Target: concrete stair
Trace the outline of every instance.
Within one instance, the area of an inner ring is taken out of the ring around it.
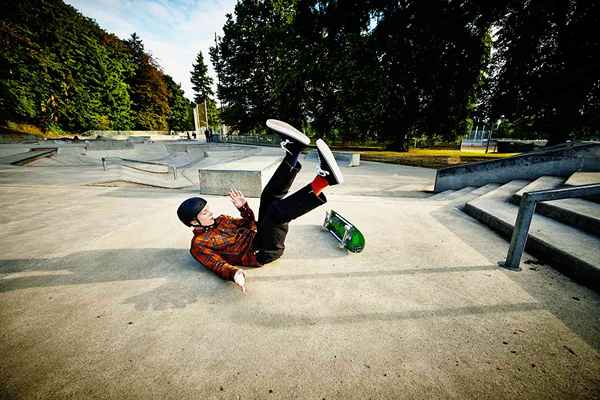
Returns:
[[[600,214],[600,204],[580,199],[566,199],[538,204],[536,212],[530,227],[526,250],[530,253],[552,265],[574,279],[597,290],[600,288],[600,238],[597,227]],[[532,182],[525,180],[515,180],[503,185],[493,188],[487,185],[469,192],[464,196],[471,196],[478,191],[483,194],[469,199],[464,206],[464,210],[467,214],[484,223],[510,240],[514,227],[519,208],[518,204],[514,204],[525,191],[542,190],[561,186],[565,178],[543,177]]]
[[[498,184],[489,184],[476,188],[465,193],[458,197],[452,199],[449,203],[450,206],[462,209],[466,203],[470,201],[496,189],[501,185]]]
[[[434,195],[429,198],[431,200],[435,200],[439,201],[446,200],[451,200],[459,198],[464,195],[467,194],[476,189],[476,187],[470,186],[465,187],[459,190],[448,190]]]
[[[576,186],[592,184],[596,184],[600,183],[600,172],[576,172],[567,179],[564,184],[568,186]]]
[[[581,198],[571,198],[558,200],[541,202],[536,205],[536,213],[544,215],[553,219],[595,235],[600,235],[600,204]],[[547,190],[562,187],[565,178],[544,176],[533,181],[512,196],[511,201],[518,206],[520,202],[523,193],[528,192],[542,190]]]

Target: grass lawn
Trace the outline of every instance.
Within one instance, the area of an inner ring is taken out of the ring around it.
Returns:
[[[379,151],[360,151],[361,156],[361,160],[382,162],[438,169],[450,166],[510,157],[520,153],[485,153],[485,151],[464,151],[449,149],[411,149],[407,152]]]

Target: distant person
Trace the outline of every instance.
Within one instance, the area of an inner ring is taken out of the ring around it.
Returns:
[[[192,134],[193,139],[196,140],[197,136],[195,130]]]
[[[209,143],[210,141],[210,132],[208,128],[205,128],[204,134],[205,132],[206,142]]]
[[[189,131],[186,131],[187,139],[187,140],[191,140]]]
[[[178,216],[182,223],[194,229],[190,252],[195,259],[223,279],[232,281],[245,292],[246,288],[246,280],[244,271],[234,266],[260,267],[282,257],[289,222],[326,203],[327,199],[322,191],[328,186],[343,183],[343,177],[331,151],[325,142],[319,138],[316,143],[320,164],[316,175],[312,182],[296,192],[286,197],[293,182],[301,167],[298,158],[301,151],[310,143],[310,139],[304,134],[285,122],[271,119],[266,121],[268,127],[278,132],[282,138],[281,147],[287,153],[262,193],[260,198],[259,217],[257,221],[243,194],[234,188],[228,195],[233,204],[240,212],[241,219],[225,215],[214,217],[205,200],[199,197],[192,197],[182,202],[177,211]]]

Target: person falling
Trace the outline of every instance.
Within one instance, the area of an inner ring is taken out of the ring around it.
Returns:
[[[245,294],[246,290],[246,279],[245,272],[235,266],[260,267],[276,260],[283,255],[289,226],[289,222],[326,203],[327,199],[323,191],[326,187],[343,183],[343,176],[328,145],[321,138],[316,141],[319,164],[316,175],[313,181],[294,193],[286,197],[293,182],[301,167],[298,157],[303,149],[310,144],[310,139],[294,127],[282,121],[270,119],[265,124],[281,136],[281,147],[285,152],[285,156],[261,194],[258,222],[242,193],[233,188],[228,195],[232,203],[240,211],[241,219],[225,215],[214,216],[206,200],[200,197],[189,198],[182,202],[177,210],[177,214],[182,223],[193,229],[190,253],[200,263],[223,279],[233,281]]]

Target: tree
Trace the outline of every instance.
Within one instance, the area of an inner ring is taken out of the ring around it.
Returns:
[[[370,0],[364,1],[305,0],[291,1],[245,1],[237,2],[235,15],[228,15],[224,28],[224,36],[211,51],[211,59],[219,76],[218,95],[224,105],[223,117],[229,124],[243,131],[264,130],[264,118],[275,116],[316,133],[345,141],[375,138],[391,142],[394,148],[404,149],[410,135],[437,134],[450,138],[464,131],[482,83],[482,69],[486,68],[489,47],[484,39],[492,19],[476,1],[449,4],[413,1]]]
[[[175,83],[169,75],[165,75],[164,77],[169,93],[168,97],[170,112],[167,119],[169,130],[181,131],[192,130],[194,129],[192,120],[188,115],[191,109],[190,106],[190,102],[185,98],[184,93],[179,84]]]
[[[34,123],[45,129],[49,128],[75,130],[101,129],[128,129],[131,124],[131,114],[128,87],[125,81],[131,73],[133,66],[127,50],[119,39],[105,32],[94,22],[78,13],[74,8],[56,0],[41,1],[37,0],[25,0],[18,2],[8,2],[0,19],[0,35],[4,49],[0,55],[0,111],[3,120]]]
[[[533,0],[526,2],[511,2],[497,23],[499,27],[496,53],[494,57],[494,79],[491,85],[490,98],[487,104],[490,117],[496,118],[503,113],[517,129],[537,132],[550,140],[550,144],[562,142],[571,137],[584,137],[600,132],[600,38],[594,34],[600,23],[600,3],[592,1],[578,0],[566,2],[552,2]]]
[[[402,2],[382,1],[377,7],[381,19],[374,30],[375,44],[381,72],[381,94],[377,107],[380,123],[379,131],[383,139],[392,140],[391,147],[398,149],[406,149],[408,138],[418,135],[437,135],[449,139],[465,132],[469,118],[482,83],[481,71],[486,69],[489,50],[485,37],[490,27],[494,8],[479,7],[477,1],[455,2],[430,2],[410,1]]]
[[[191,72],[191,79],[193,91],[195,92],[194,99],[195,103],[199,104],[203,103],[206,99],[210,99],[214,94],[212,89],[213,79],[208,74],[208,70],[207,66],[204,62],[203,56],[201,51],[199,51],[194,64],[192,65],[193,69]]]
[[[169,100],[168,102],[169,93],[165,79],[160,67],[152,57],[145,53],[141,39],[134,33],[126,42],[134,61],[135,71],[129,83],[131,90],[132,107],[134,114],[135,128],[145,130],[166,130],[168,127],[167,119],[170,113]]]
[[[292,110],[280,114],[285,100],[277,95],[288,89],[293,82],[297,82],[297,77],[287,74],[295,70],[286,69],[284,65],[292,61],[294,56],[285,55],[288,49],[285,33],[293,20],[293,2],[241,0],[236,5],[234,15],[228,14],[224,29],[224,35],[215,47],[210,48],[211,60],[219,77],[219,83],[217,89],[218,96],[223,105],[222,117],[225,123],[242,132],[265,131],[265,119],[276,117],[297,124],[302,120],[300,114]],[[298,96],[289,97],[286,104],[293,105],[298,103]]]

